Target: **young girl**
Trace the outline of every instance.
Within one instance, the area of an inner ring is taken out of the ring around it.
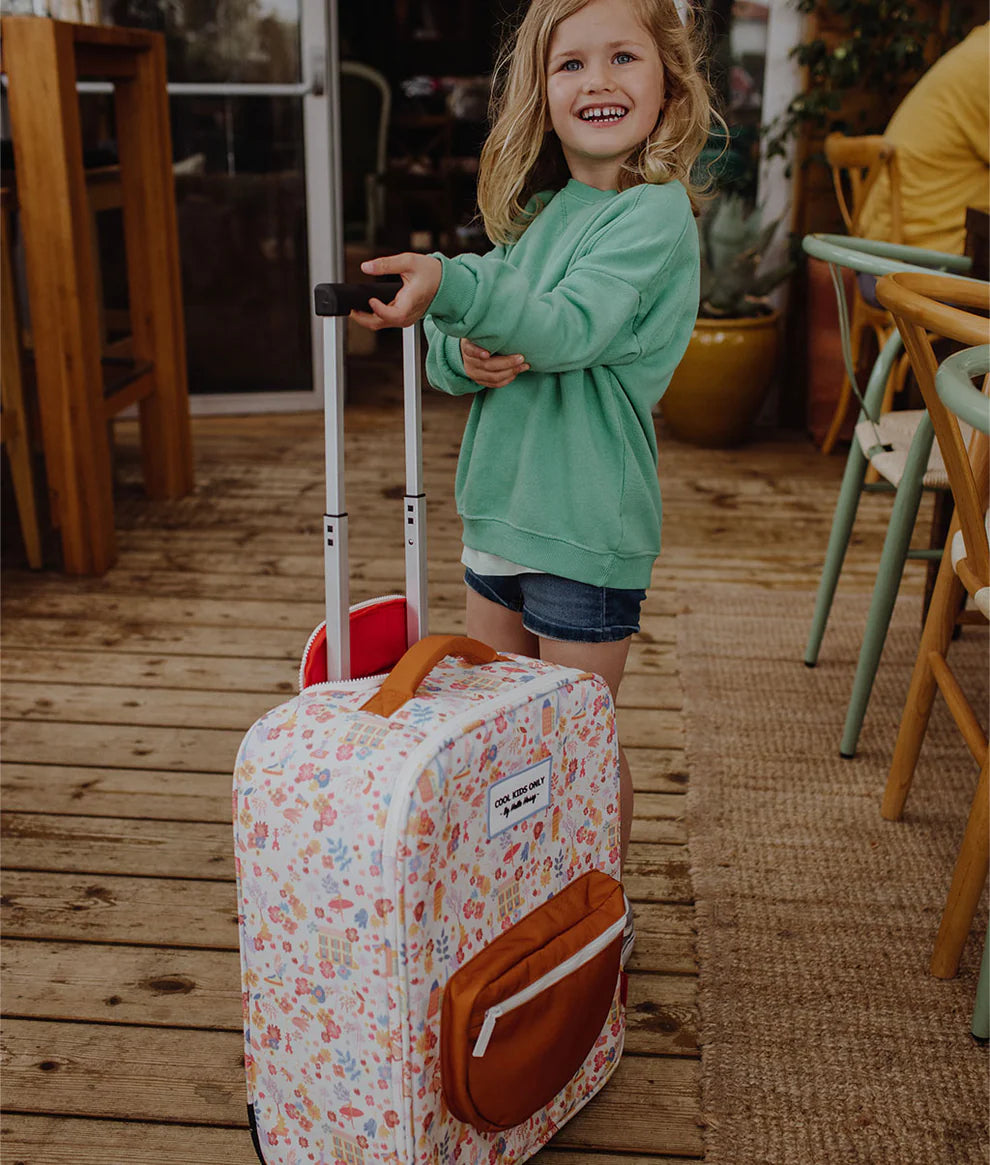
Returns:
[[[708,134],[712,112],[691,40],[673,0],[533,0],[510,51],[497,70],[491,134],[481,156],[478,201],[494,251],[455,257],[404,254],[365,262],[367,275],[400,274],[404,283],[389,306],[373,299],[370,313],[354,313],[366,327],[406,326],[424,316],[429,348],[427,375],[433,386],[452,394],[474,394],[457,470],[456,501],[463,523],[468,635],[499,649],[601,674],[616,697],[660,542],[661,511],[653,412],[688,344],[699,302],[699,254],[690,171]],[[624,863],[632,821],[633,791],[629,765],[620,748],[622,853]]]

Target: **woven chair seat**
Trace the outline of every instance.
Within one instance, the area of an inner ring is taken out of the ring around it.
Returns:
[[[925,410],[906,410],[884,413],[875,424],[868,420],[860,420],[855,429],[855,436],[865,455],[881,476],[897,488],[902,479],[910,446]],[[938,444],[934,441],[922,485],[928,489],[949,489],[949,483],[943,459]],[[968,444],[972,431],[967,425],[960,424],[964,442]],[[879,446],[892,446],[889,450],[876,448]]]

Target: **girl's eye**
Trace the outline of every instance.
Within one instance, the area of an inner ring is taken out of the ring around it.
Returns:
[[[632,54],[623,51],[616,54],[615,59],[616,63],[622,64],[632,62],[635,58]]]
[[[575,71],[581,67],[581,65],[579,61],[575,59],[571,59],[564,62],[561,67],[562,71]]]

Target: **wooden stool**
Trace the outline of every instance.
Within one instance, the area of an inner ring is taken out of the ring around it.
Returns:
[[[73,574],[103,574],[116,558],[108,420],[138,401],[145,486],[151,498],[177,498],[189,492],[194,484],[163,37],[158,33],[66,23],[37,17],[4,17],[1,27],[25,254],[43,440],[53,519],[61,531],[64,570]],[[110,80],[114,89],[133,349],[130,371],[111,386],[103,384],[100,313],[93,256],[76,83],[79,78]]]

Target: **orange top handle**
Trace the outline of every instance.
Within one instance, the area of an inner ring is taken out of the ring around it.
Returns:
[[[386,678],[378,692],[363,705],[360,710],[386,717],[390,716],[415,696],[418,686],[438,662],[450,654],[476,664],[491,663],[505,658],[484,643],[467,637],[450,635],[428,635],[408,649]]]

